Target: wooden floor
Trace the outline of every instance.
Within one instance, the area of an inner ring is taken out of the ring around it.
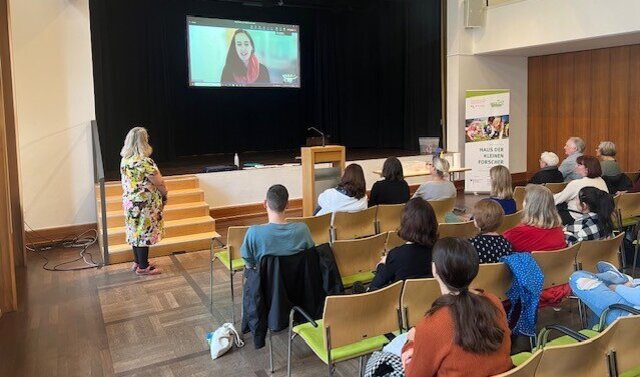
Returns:
[[[212,362],[204,336],[231,318],[228,274],[216,262],[213,313],[209,312],[208,250],[192,253],[167,256],[153,259],[165,273],[152,277],[138,277],[129,270],[129,264],[114,265],[99,269],[70,272],[50,272],[42,269],[43,260],[37,255],[29,253],[27,269],[18,272],[21,308],[17,312],[4,314],[0,320],[0,376],[260,376],[268,376],[268,349],[254,350],[251,335],[245,337],[246,347],[234,350]],[[304,344],[296,340],[294,344],[294,376],[316,376],[326,374],[326,368]],[[577,329],[576,306],[567,302],[559,313],[549,309],[540,312],[539,327],[551,323],[561,323]],[[274,334],[275,376],[286,375],[286,333]],[[76,258],[78,252],[67,249],[47,252],[52,264]],[[357,361],[338,363],[336,376],[357,376]],[[243,224],[264,222],[263,218],[241,220]],[[236,223],[218,224],[218,228],[224,235],[227,227]],[[90,248],[95,260],[99,259],[97,247]],[[468,205],[478,197],[470,197],[463,201]],[[236,292],[240,293],[240,279],[236,279]],[[240,306],[238,298],[235,309],[239,318]],[[573,305],[573,313],[568,312]]]

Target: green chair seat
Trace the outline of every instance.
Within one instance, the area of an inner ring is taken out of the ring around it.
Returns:
[[[224,250],[216,254],[216,255],[227,269],[231,270],[231,266],[229,254],[228,250]],[[245,265],[245,263],[244,259],[240,258],[233,260],[233,269],[234,271],[238,271],[244,269]]]
[[[380,349],[390,341],[385,336],[382,335],[367,339],[342,347],[332,349],[331,354],[333,363],[354,358],[371,353]],[[323,335],[324,331],[323,320],[317,320],[318,327],[313,327],[312,323],[305,323],[294,327],[292,331],[302,337],[313,351],[325,364],[328,363],[328,356],[324,344]]]
[[[640,222],[640,218],[632,217],[631,218],[627,218],[622,220],[622,227],[625,227],[632,226]]]
[[[640,376],[640,366],[639,366],[632,369],[619,374],[619,377],[636,377]]]
[[[359,281],[363,283],[363,284],[371,282],[373,280],[374,276],[373,272],[364,272],[360,273],[348,276],[342,277],[342,282],[345,288],[348,288],[352,286],[357,281]]]
[[[522,364],[528,360],[532,355],[532,353],[530,352],[522,352],[511,356],[512,362],[514,365],[516,367]]]
[[[565,335],[546,343],[546,347],[551,346],[555,346],[573,344],[577,342],[575,339],[567,335]],[[585,330],[581,330],[578,332],[590,338],[597,336],[599,332],[589,329],[583,329]]]

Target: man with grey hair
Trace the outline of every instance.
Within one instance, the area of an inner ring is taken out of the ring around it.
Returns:
[[[241,255],[247,265],[252,266],[258,265],[262,256],[267,255],[283,256],[292,255],[314,246],[314,242],[309,229],[305,223],[288,223],[285,219],[285,211],[288,205],[288,191],[283,185],[277,184],[270,187],[267,192],[266,198],[263,204],[267,212],[268,218],[268,224],[254,225],[248,229],[241,247]]]
[[[585,149],[585,142],[579,137],[572,136],[566,141],[564,148],[565,153],[568,157],[563,160],[558,169],[562,173],[565,182],[569,182],[569,181],[582,178],[582,176],[578,175],[575,171],[576,163],[576,159],[581,156],[582,156]]]
[[[558,183],[564,182],[564,178],[562,174],[558,169],[559,158],[555,153],[546,151],[541,154],[539,161],[540,167],[541,169],[533,175],[529,182],[533,184]]]

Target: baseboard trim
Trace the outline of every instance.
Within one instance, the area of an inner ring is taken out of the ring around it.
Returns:
[[[26,240],[25,244],[29,246],[38,246],[45,245],[71,238],[91,230],[97,230],[97,223],[88,223],[86,224],[78,224],[56,227],[33,230],[25,230],[25,236]]]

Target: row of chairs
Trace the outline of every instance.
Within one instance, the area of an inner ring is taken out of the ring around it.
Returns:
[[[516,207],[518,211],[523,210],[523,204],[525,192],[525,186],[515,186],[513,193],[513,198],[516,203]],[[566,187],[567,183],[563,182],[564,183],[546,183],[542,185],[549,188],[552,193],[558,193],[562,191]]]
[[[405,204],[395,205],[378,205],[359,212],[343,212],[329,213],[319,216],[287,218],[287,222],[304,222],[309,228],[315,243],[320,244],[342,240],[359,238],[393,231],[398,229]],[[456,197],[441,200],[429,201],[434,210],[439,223],[444,223],[445,214],[452,211],[456,202]]]
[[[566,344],[540,348],[517,367],[507,372],[498,375],[498,377],[510,377],[585,376],[638,376],[640,372],[640,362],[638,358],[637,340],[640,335],[640,316],[636,315],[618,318],[602,332],[591,338]],[[547,331],[547,329],[543,329],[541,335]]]

